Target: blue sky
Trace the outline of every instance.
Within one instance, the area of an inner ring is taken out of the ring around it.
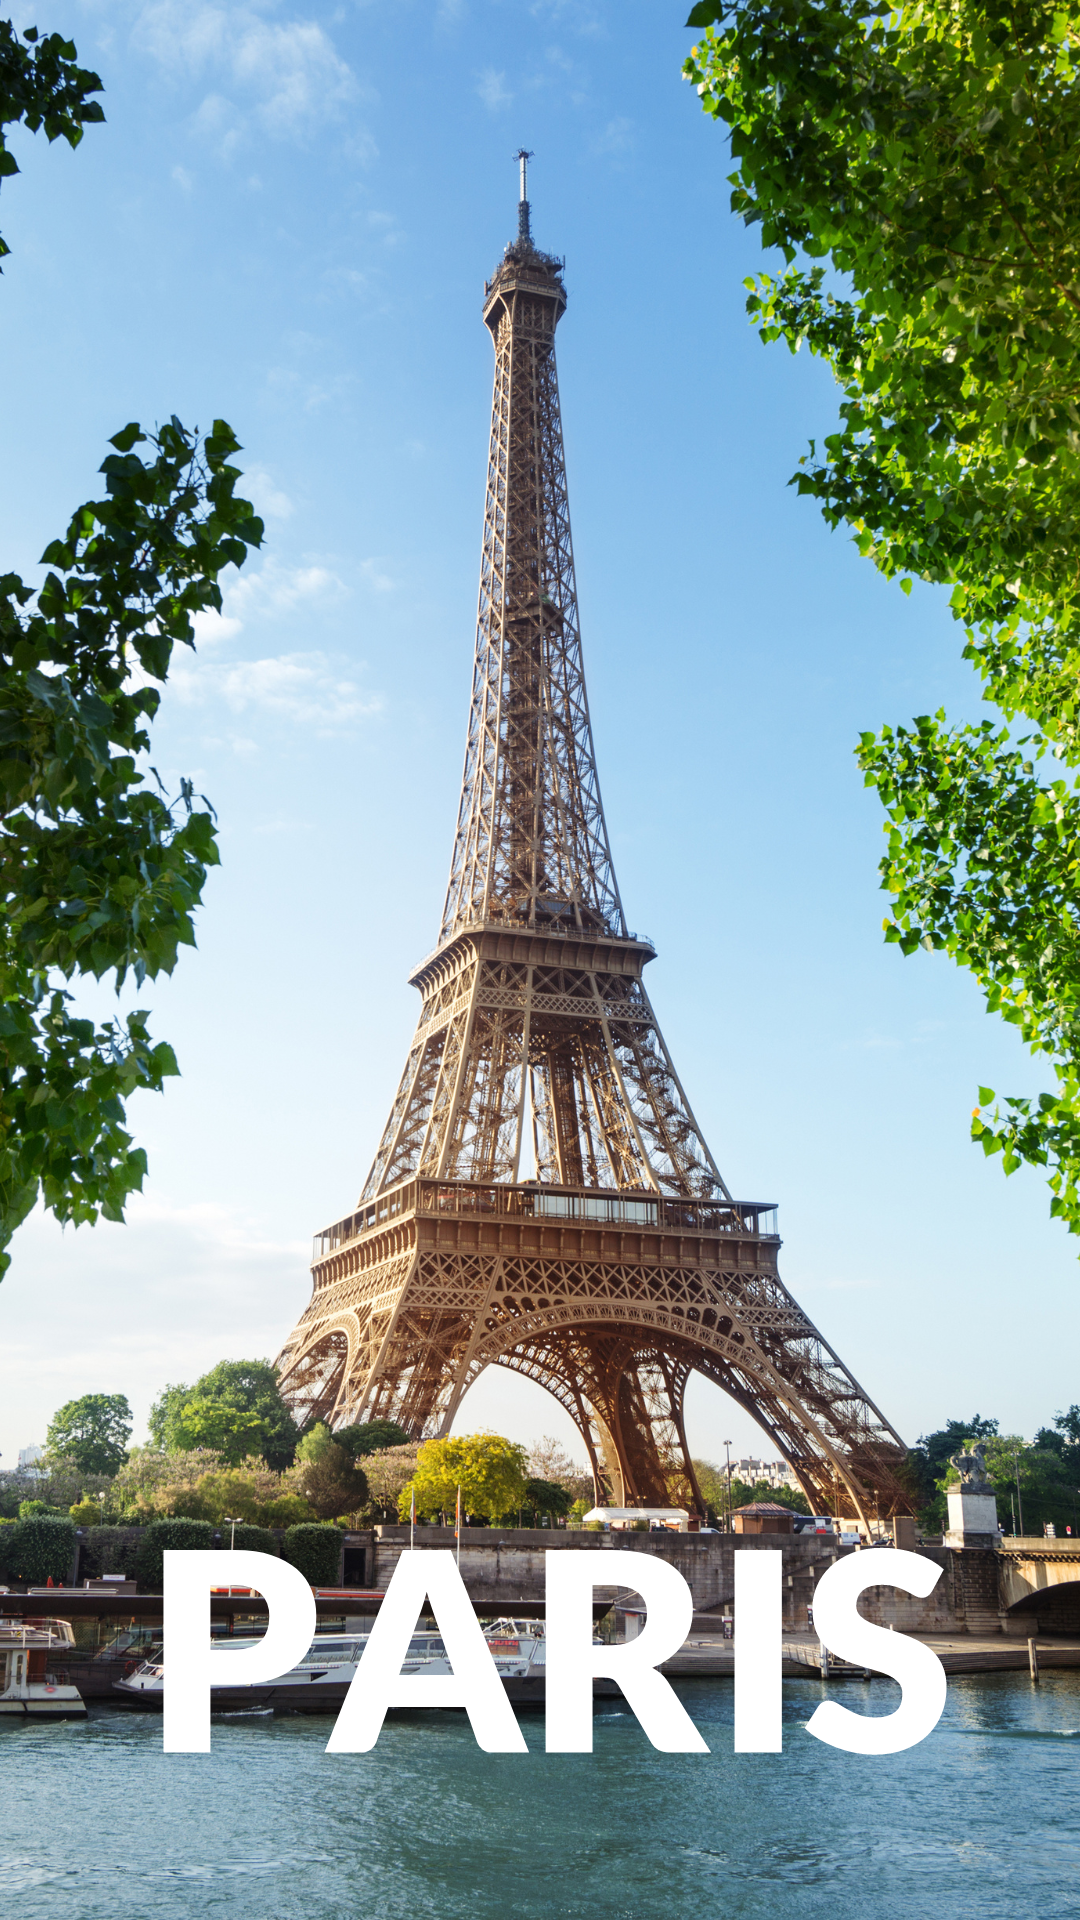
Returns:
[[[128,1225],[65,1233],[38,1217],[21,1229],[0,1298],[0,1451],[7,1466],[63,1400],[85,1391],[126,1391],[141,1423],[156,1391],[227,1356],[274,1354],[307,1300],[310,1235],[354,1205],[399,1074],[417,1009],[405,975],[436,935],[463,753],[492,378],[481,291],[515,225],[515,148],[528,146],[537,241],[568,259],[559,360],[587,674],[613,852],[630,923],[659,946],[647,983],[684,1082],[731,1187],[779,1203],[785,1281],[905,1437],[977,1409],[1026,1434],[1075,1398],[1076,1246],[1049,1218],[1046,1187],[1027,1171],[1008,1181],[966,1139],[977,1086],[1034,1091],[1046,1080],[941,956],[903,959],[881,942],[881,812],[851,758],[858,731],[945,705],[955,718],[978,711],[978,696],[941,594],[891,588],[785,484],[810,436],[829,429],[835,396],[821,368],[758,341],[745,320],[743,280],[761,264],[756,240],[729,216],[725,143],[681,78],[684,10],[647,0],[379,0],[341,6],[58,0],[37,21],[70,34],[104,81],[106,122],[75,152],[15,134],[22,176],[3,185],[0,224],[12,249],[0,287],[5,376],[1,562],[26,572],[94,483],[107,438],[129,419],[230,420],[268,530],[264,554],[226,587],[225,619],[205,622],[197,655],[178,660],[156,728],[155,762],[207,791],[220,813],[223,863],[176,978],[138,996],[179,1053],[184,1079],[131,1108],[152,1171]],[[525,1381],[484,1377],[457,1424],[570,1438],[559,1409]],[[753,1424],[699,1382],[691,1397],[690,1441],[705,1456],[759,1448]]]

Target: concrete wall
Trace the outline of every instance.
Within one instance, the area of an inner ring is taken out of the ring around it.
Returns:
[[[825,1535],[751,1536],[617,1532],[605,1533],[566,1529],[464,1529],[461,1538],[460,1570],[471,1598],[500,1612],[545,1599],[545,1552],[585,1548],[598,1555],[596,1598],[628,1597],[633,1590],[627,1581],[604,1581],[603,1560],[615,1550],[658,1556],[675,1566],[689,1584],[697,1614],[723,1615],[733,1604],[735,1551],[779,1550],[783,1557],[784,1626],[789,1631],[805,1630],[817,1580],[836,1559],[857,1549],[839,1547]],[[949,1634],[989,1630],[983,1595],[988,1579],[994,1598],[989,1611],[994,1629],[999,1626],[994,1554],[959,1554],[947,1548],[925,1550],[945,1572],[930,1598],[923,1602],[889,1588],[875,1589],[861,1601],[861,1609],[874,1623],[914,1632]],[[401,1552],[409,1545],[409,1527],[388,1525],[373,1530],[373,1586],[385,1589]],[[416,1527],[416,1548],[454,1548],[453,1529]],[[988,1560],[988,1568],[957,1569],[958,1560]],[[888,1553],[873,1549],[885,1562]]]

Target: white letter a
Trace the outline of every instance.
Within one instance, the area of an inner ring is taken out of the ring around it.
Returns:
[[[466,1709],[476,1741],[484,1751],[524,1753],[528,1751],[450,1549],[403,1551],[395,1568],[358,1669],[344,1701],[326,1750],[330,1752],[366,1752],[375,1747],[388,1707],[457,1707]],[[453,1671],[451,1675],[402,1675],[401,1671],[423,1602],[428,1598]]]

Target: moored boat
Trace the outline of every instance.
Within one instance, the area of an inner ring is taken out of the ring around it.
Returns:
[[[211,1686],[211,1712],[286,1710],[317,1713],[337,1711],[358,1669],[369,1638],[369,1630],[317,1635],[304,1659],[289,1672],[272,1681]],[[543,1704],[546,1648],[543,1622],[502,1618],[483,1629],[495,1666],[512,1703]],[[114,1682],[114,1692],[134,1704],[149,1708],[161,1708],[165,1673],[161,1648],[156,1646],[132,1673]],[[448,1675],[453,1671],[440,1633],[420,1631],[412,1636],[401,1674]],[[214,1640],[212,1648],[244,1645],[239,1638]]]
[[[74,1646],[74,1637],[70,1624],[65,1620],[44,1619],[14,1623],[0,1623],[0,1722],[29,1719],[61,1720],[86,1717],[86,1706],[77,1688],[66,1681],[55,1669],[65,1650]]]

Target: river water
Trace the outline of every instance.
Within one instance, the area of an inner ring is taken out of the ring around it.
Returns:
[[[210,1756],[163,1755],[160,1717],[101,1706],[83,1724],[0,1726],[0,1911],[11,1920],[353,1920],[738,1920],[1039,1920],[1080,1912],[1080,1673],[1048,1673],[1037,1688],[1022,1674],[954,1678],[939,1729],[909,1753],[871,1760],[836,1752],[804,1733],[804,1723],[827,1690],[815,1679],[786,1681],[784,1754],[736,1757],[731,1750],[732,1685],[722,1681],[679,1681],[677,1689],[713,1751],[707,1757],[657,1754],[627,1711],[598,1706],[593,1756],[545,1756],[542,1714],[522,1714],[529,1757],[480,1754],[463,1715],[431,1713],[389,1720],[372,1754],[327,1756],[328,1718],[216,1717]],[[883,1681],[831,1683],[828,1696],[861,1711],[891,1711],[899,1689]]]

